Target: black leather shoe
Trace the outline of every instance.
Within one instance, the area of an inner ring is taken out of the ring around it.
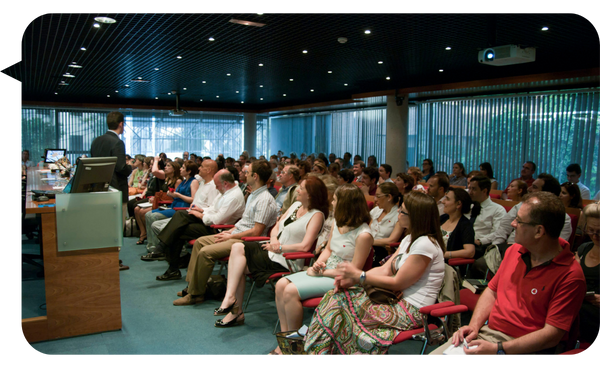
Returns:
[[[220,319],[215,322],[215,327],[219,328],[223,328],[236,326],[244,324],[245,320],[243,313],[240,313],[240,314],[236,316],[236,318],[228,322],[224,322],[222,321],[224,320]]]
[[[156,280],[161,281],[178,280],[182,278],[181,272],[178,270],[173,272],[169,272],[168,269],[164,274],[156,277]]]
[[[214,311],[214,316],[225,315],[226,315],[230,312],[231,312],[237,302],[237,300],[233,300],[235,301],[228,307],[224,308],[215,308]]]
[[[164,253],[159,253],[151,252],[146,255],[142,256],[141,255],[141,260],[144,261],[161,261],[166,259],[166,257]]]

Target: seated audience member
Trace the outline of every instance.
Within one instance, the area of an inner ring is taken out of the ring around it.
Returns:
[[[241,167],[239,170],[239,187],[242,192],[242,193],[246,194],[247,183],[246,179],[247,167],[246,165],[241,165]]]
[[[352,171],[348,169],[344,169],[339,172],[338,179],[339,186],[347,183],[352,183],[355,177]]]
[[[579,181],[582,173],[582,170],[579,164],[575,163],[569,165],[566,169],[568,181],[578,186],[580,191],[581,198],[586,200],[590,200],[590,192],[589,188]]]
[[[182,181],[180,167],[176,162],[167,163],[164,167],[164,171],[159,168],[159,162],[162,162],[158,156],[154,160],[152,173],[158,181],[157,186],[158,190],[166,193],[172,189],[174,190],[178,188]],[[136,220],[136,222],[140,229],[140,236],[137,244],[142,244],[147,240],[146,221],[146,215],[152,211],[152,207],[143,208],[136,206],[134,213]],[[154,198],[150,198],[148,202],[153,203]]]
[[[312,171],[313,172],[314,172],[322,175],[327,173],[327,167],[323,161],[319,160],[318,160],[313,164]]]
[[[362,173],[365,167],[365,163],[363,161],[359,160],[354,163],[352,170],[355,177],[354,181],[352,182],[361,182],[362,180]]]
[[[328,171],[329,175],[333,176],[334,178],[338,178],[339,173],[340,171],[340,167],[338,163],[334,162],[328,166]]]
[[[397,173],[396,181],[395,183],[398,188],[401,195],[403,196],[407,194],[411,191],[415,184],[414,179],[413,177],[405,173]]]
[[[444,207],[443,200],[445,195],[449,188],[449,182],[447,176],[443,175],[436,175],[431,176],[427,183],[428,184],[427,193],[428,194],[433,197],[436,202],[440,216],[444,213]]]
[[[353,166],[353,165],[351,161],[352,156],[351,153],[347,152],[346,152],[343,157],[343,165],[340,167],[343,169],[347,169],[352,170]]]
[[[272,172],[271,176],[267,182],[267,189],[271,195],[275,198],[277,196],[278,192],[279,191],[275,188],[274,187],[275,181],[277,180],[277,176],[275,172]]]
[[[501,220],[506,215],[506,211],[503,206],[492,201],[489,195],[491,184],[489,178],[482,176],[474,176],[469,185],[469,194],[472,200],[480,204],[481,209],[479,214],[472,213],[469,217],[473,226],[475,234],[476,257],[482,256],[486,249],[492,242],[494,232],[497,230]]]
[[[391,183],[382,183],[377,189],[374,198],[374,208],[370,211],[371,221],[370,226],[374,241],[374,264],[378,264],[382,260],[390,254],[390,249],[389,244],[397,242],[406,228],[402,228],[398,222],[398,213],[400,202],[400,194],[395,184]]]
[[[308,161],[300,161],[300,162],[297,166],[299,170],[300,176],[300,180],[297,182],[299,183],[307,177],[307,174],[311,172],[312,170],[312,165],[309,164]]]
[[[139,204],[148,202],[148,196],[153,196],[155,192],[157,187],[148,189],[150,182],[154,177],[151,172],[151,169],[153,165],[153,157],[145,157],[143,165],[143,169],[145,173],[141,180],[142,184],[140,186],[143,190],[140,195],[132,199],[127,202],[128,216],[132,219],[135,215],[135,207]]]
[[[180,185],[173,191],[167,192],[167,196],[172,197],[173,201],[169,204],[167,209],[157,208],[146,214],[146,225],[148,241],[148,247],[153,252],[161,253],[165,250],[160,249],[156,231],[152,231],[152,226],[154,222],[164,219],[172,218],[176,211],[174,208],[190,206],[199,187],[199,184],[195,177],[198,172],[198,167],[196,163],[188,160],[184,164],[180,169],[181,175],[183,179]]]
[[[536,165],[533,161],[528,161],[523,164],[520,174],[522,175],[518,178],[512,180],[519,180],[524,181],[527,185],[529,187],[533,184],[534,180],[533,175],[535,173],[536,169]],[[506,195],[508,188],[508,187],[503,191],[502,198],[503,199],[507,199]]]
[[[363,161],[363,164],[364,162],[361,156],[357,154],[358,155],[355,155],[353,159],[353,163],[355,166],[358,161]],[[363,167],[365,167],[364,165]]]
[[[584,232],[591,237],[591,242],[582,244],[577,250],[575,259],[580,263],[586,280],[587,292],[582,305],[579,313],[580,321],[579,333],[582,340],[591,344],[595,341],[599,331],[600,301],[600,204],[589,204],[584,209],[584,215],[586,224]]]
[[[234,161],[233,165],[232,166],[236,168],[237,171],[238,169],[238,173],[241,172],[242,167],[243,167],[239,161]]]
[[[449,177],[450,186],[451,185],[462,186],[466,188],[468,186],[467,177],[467,176],[465,172],[464,166],[461,162],[457,162],[453,164],[452,174]]]
[[[377,160],[375,156],[373,155],[372,155],[368,157],[367,162],[367,167],[372,167],[376,169],[380,166],[377,164]]]
[[[183,247],[187,241],[204,236],[217,234],[210,226],[214,224],[234,224],[242,215],[245,209],[244,197],[235,182],[232,173],[224,169],[217,172],[213,180],[215,186],[219,193],[210,206],[204,208],[195,206],[186,211],[178,211],[158,235],[159,243],[164,245],[166,256],[169,266],[166,272],[156,278],[161,281],[172,279],[178,279],[182,276],[179,271],[181,261],[180,256]]]
[[[295,191],[298,185],[300,178],[300,173],[299,168],[293,165],[286,166],[281,170],[279,180],[282,185],[275,199],[278,208],[281,214],[286,212],[289,207],[295,200],[296,196]],[[284,208],[285,204],[285,211],[281,212],[282,208]]]
[[[495,232],[491,235],[492,241],[492,245],[497,245],[502,258],[507,248],[515,242],[515,234],[514,227],[511,225],[515,218],[523,202],[515,204],[511,209],[501,220]],[[535,193],[542,191],[551,193],[557,197],[560,195],[560,185],[556,179],[549,174],[541,173],[531,186],[527,189],[528,194]],[[476,260],[471,270],[472,278],[480,278],[485,276],[488,266],[484,258],[482,257]],[[565,213],[563,226],[560,230],[560,237],[563,239],[569,239],[572,233],[571,220],[570,216]],[[495,270],[490,270],[493,274]]]
[[[143,178],[146,173],[143,166],[145,157],[144,155],[136,155],[133,167],[135,167],[130,175],[128,183],[129,189],[129,195],[133,195],[142,193],[144,188],[146,187],[142,187],[143,182]]]
[[[296,330],[302,326],[303,312],[301,301],[305,299],[322,296],[328,291],[334,288],[334,279],[338,265],[343,262],[351,262],[359,269],[363,267],[372,247],[373,241],[369,226],[371,220],[364,196],[357,186],[350,184],[345,184],[337,188],[333,201],[335,222],[327,245],[313,265],[306,271],[295,273],[281,278],[276,285],[276,304],[282,331]],[[280,348],[278,347],[271,353],[281,354]]]
[[[423,175],[423,179],[426,183],[435,173],[433,162],[431,159],[424,159],[422,163],[422,168],[423,166],[422,172],[424,176]]]
[[[521,202],[522,198],[527,194],[528,190],[527,184],[524,182],[520,180],[513,180],[509,185],[507,189],[507,195],[508,199],[512,201]]]
[[[569,182],[565,182],[561,184],[561,192],[559,198],[565,206],[565,208],[574,208],[581,209],[583,208],[581,195],[579,191],[579,185]]]
[[[409,175],[413,177],[415,185],[413,186],[412,190],[417,190],[425,192],[425,188],[421,185],[423,178],[423,174],[418,167],[409,167],[407,172],[408,174]]]
[[[248,160],[248,155],[243,153],[239,156],[238,162],[239,160],[240,164],[242,167],[245,166]]]
[[[480,171],[477,171],[476,170],[469,172],[467,175],[467,188],[465,188],[468,193],[468,185],[473,177],[482,175]]]
[[[243,237],[258,236],[266,236],[268,231],[275,223],[277,216],[277,206],[274,199],[268,192],[266,188],[266,182],[271,175],[272,171],[268,163],[263,160],[258,160],[248,167],[247,180],[253,191],[248,198],[242,217],[236,224],[234,228],[217,234],[198,238],[194,244],[186,278],[188,283],[187,294],[172,303],[177,306],[190,305],[203,302],[206,289],[206,284],[212,273],[216,260],[228,256],[231,250],[231,246]]]
[[[312,167],[314,164],[315,159],[314,154],[311,154],[307,156],[306,161],[308,163],[308,167],[312,170]],[[310,171],[310,170],[306,172],[309,173]]]
[[[335,163],[339,163],[338,164],[340,167],[340,171],[344,169],[344,162],[342,158],[341,157],[337,157],[335,160]]]
[[[496,179],[494,177],[493,170],[491,165],[489,162],[485,162],[481,164],[480,163],[479,169],[480,173],[484,176],[490,179],[490,180],[492,184],[491,189],[493,190],[497,190],[498,188],[498,183]]]
[[[392,182],[394,181],[390,178],[392,173],[392,168],[390,165],[386,164],[381,164],[378,170],[379,172],[379,184],[386,182],[394,183]]]
[[[277,172],[278,170],[278,163],[277,156],[275,155],[271,155],[270,157],[269,164],[271,168],[274,172]]]
[[[376,192],[377,188],[377,184],[379,179],[379,174],[377,169],[372,167],[366,167],[363,171],[361,181],[362,185],[360,189],[367,195],[374,196]]]
[[[464,215],[470,212],[473,215],[480,210],[480,206],[478,202],[473,203],[471,198],[466,191],[460,188],[450,187],[443,200],[444,206],[444,211],[440,219],[442,234],[446,247],[446,251],[443,257],[447,259],[456,258],[473,258],[475,255],[475,233],[470,220]]]
[[[242,305],[244,297],[246,274],[250,273],[257,287],[262,287],[271,275],[278,272],[286,272],[291,271],[282,253],[295,252],[308,252],[318,236],[328,212],[327,190],[324,183],[318,178],[310,176],[297,189],[297,200],[284,214],[279,222],[274,226],[268,243],[254,242],[239,242],[232,245],[227,276],[228,281],[226,294],[219,308],[215,309],[214,316],[225,315],[224,319],[215,321],[215,327],[229,327],[242,324],[244,320]]]
[[[336,277],[333,290],[326,293],[313,315],[312,321],[305,339],[304,349],[309,354],[385,354],[398,334],[402,331],[420,327],[423,319],[418,309],[435,303],[443,282],[445,268],[443,255],[445,250],[441,234],[436,204],[430,196],[424,193],[413,191],[406,196],[398,220],[401,226],[408,229],[408,235],[402,241],[394,255],[383,265],[364,272],[356,262],[341,264],[333,273]],[[403,293],[399,303],[388,304],[376,304],[370,300],[364,288],[365,284]]]
[[[317,160],[321,160],[325,165],[327,167],[329,166],[330,162],[327,158],[324,153],[319,153],[317,157]]]
[[[432,354],[440,354],[452,344],[457,347],[465,340],[470,345],[469,349],[463,348],[465,354],[529,354],[539,352],[547,353],[554,352],[565,334],[569,331],[582,304],[586,288],[584,275],[580,266],[575,260],[567,242],[559,238],[561,228],[565,214],[564,207],[556,195],[544,192],[530,194],[520,207],[518,214],[512,224],[516,231],[515,244],[508,249],[497,273],[480,296],[468,326],[463,326],[455,333],[450,341],[435,350]]]
[[[337,158],[335,154],[334,153],[330,153],[328,159],[330,164],[336,162]]]
[[[22,153],[22,166],[26,168],[33,167],[35,166],[34,162],[29,159],[30,158],[30,154],[29,150],[23,150]]]
[[[328,216],[325,220],[323,227],[318,237],[316,246],[315,251],[315,255],[318,255],[326,246],[329,239],[329,235],[333,226],[335,220],[334,219],[333,196],[335,192],[339,186],[338,180],[329,175],[318,176],[324,183],[327,189],[328,196],[329,212]]]

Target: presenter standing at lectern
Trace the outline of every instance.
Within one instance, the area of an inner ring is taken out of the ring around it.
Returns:
[[[124,114],[114,111],[107,114],[107,121],[108,131],[103,135],[95,138],[92,143],[90,152],[92,157],[117,157],[117,160],[112,178],[110,184],[113,187],[121,191],[122,195],[122,199],[123,227],[125,224],[125,220],[127,208],[128,196],[128,186],[127,177],[131,174],[132,170],[131,166],[127,165],[125,154],[125,146],[119,135],[123,133],[124,129]],[[120,271],[130,268],[124,265],[119,261]]]

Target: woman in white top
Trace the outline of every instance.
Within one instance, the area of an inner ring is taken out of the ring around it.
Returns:
[[[273,273],[290,271],[282,253],[292,252],[309,251],[321,230],[325,217],[328,213],[327,189],[324,183],[316,177],[309,177],[296,188],[297,196],[295,201],[272,229],[270,242],[265,243],[255,242],[242,242],[233,244],[228,263],[228,281],[226,294],[220,307],[214,310],[214,316],[226,315],[224,318],[215,322],[215,327],[229,327],[244,324],[244,315],[241,309],[245,288],[245,280],[246,274],[252,274],[257,286],[261,288]]]
[[[439,294],[444,276],[444,244],[441,233],[437,205],[432,197],[424,193],[413,191],[405,196],[400,212],[398,223],[408,228],[409,234],[402,241],[397,251],[384,265],[365,272],[351,263],[342,263],[336,270],[335,289],[325,295],[314,313],[310,327],[305,339],[304,349],[310,354],[329,354],[333,353],[356,354],[385,354],[399,332],[423,326],[419,309],[435,303]],[[362,285],[370,285],[402,293],[400,301],[392,305],[376,304],[369,299]]]
[[[313,265],[305,272],[300,272],[281,278],[276,286],[276,303],[282,331],[296,330],[302,326],[303,314],[302,300],[321,296],[334,287],[335,268],[342,262],[350,262],[358,269],[363,268],[371,249],[373,241],[369,226],[370,218],[367,204],[364,196],[358,187],[352,183],[339,186],[334,195],[335,221],[327,246]],[[271,354],[282,354],[278,346]]]
[[[371,231],[374,238],[374,264],[379,266],[379,262],[389,255],[389,244],[399,240],[405,229],[398,222],[398,209],[400,198],[400,193],[395,183],[383,182],[377,189],[374,199],[375,206],[370,213],[372,220],[370,224]]]

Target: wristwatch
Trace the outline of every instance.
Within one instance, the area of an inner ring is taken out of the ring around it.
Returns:
[[[497,345],[498,343],[498,347],[497,354],[500,355],[506,355],[506,353],[503,348],[502,343],[503,342],[498,342]]]
[[[366,277],[366,272],[364,271],[363,270],[359,278],[359,283],[360,285],[364,285],[364,284]]]

